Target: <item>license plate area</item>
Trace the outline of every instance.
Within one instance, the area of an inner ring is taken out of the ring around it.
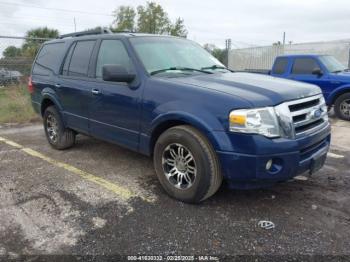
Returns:
[[[310,172],[309,170],[310,175],[314,174],[315,173],[321,169],[324,165],[326,160],[327,154],[327,152],[322,152],[322,154],[319,154],[313,157],[313,159],[311,161],[310,168]]]

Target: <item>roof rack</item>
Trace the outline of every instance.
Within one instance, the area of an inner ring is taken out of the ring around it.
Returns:
[[[106,28],[101,28],[99,29],[89,30],[85,31],[77,32],[61,35],[58,38],[60,39],[70,37],[76,37],[88,35],[108,34],[110,34],[113,32],[110,29]]]

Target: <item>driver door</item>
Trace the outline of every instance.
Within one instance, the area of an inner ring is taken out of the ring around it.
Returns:
[[[292,69],[290,77],[291,79],[316,85],[320,87],[324,93],[327,93],[328,89],[330,85],[330,81],[329,77],[325,72],[321,75],[316,75],[312,73],[315,68],[323,69],[322,68],[320,64],[315,58],[307,57],[300,57],[296,58],[295,58],[293,62]]]
[[[95,60],[95,84],[91,91],[93,96],[92,100],[90,116],[89,122],[91,135],[106,140],[122,145],[134,150],[138,149],[139,130],[141,97],[141,88],[133,87],[126,83],[104,81],[102,78],[102,69],[103,65],[118,65],[123,66],[129,73],[135,73],[134,65],[123,42],[117,39],[102,39]]]

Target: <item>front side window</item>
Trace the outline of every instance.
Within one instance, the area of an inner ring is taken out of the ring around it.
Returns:
[[[209,70],[221,69],[225,67],[215,58],[199,45],[191,41],[184,39],[168,37],[136,37],[134,38],[130,38],[130,41],[148,73],[150,73],[169,68],[190,68],[198,70],[204,69]]]
[[[101,44],[97,59],[96,70],[96,78],[102,78],[102,69],[104,65],[119,65],[126,69],[129,73],[133,72],[133,68],[131,60],[123,44],[120,40],[103,40]]]
[[[319,68],[319,66],[315,59],[311,58],[296,58],[293,65],[292,74],[312,74],[313,70],[317,68]]]
[[[80,76],[84,77],[88,75],[89,64],[95,41],[80,41],[76,43],[70,62],[68,71],[68,75],[71,76]]]

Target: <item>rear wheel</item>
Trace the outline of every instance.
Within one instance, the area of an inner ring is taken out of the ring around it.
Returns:
[[[53,148],[61,150],[68,148],[74,145],[75,141],[75,132],[72,130],[64,127],[62,119],[60,115],[55,106],[50,106],[44,111],[43,122],[46,136],[48,141]]]
[[[208,140],[197,130],[192,127],[183,125],[171,128],[164,132],[159,138],[155,146],[154,153],[154,163],[156,172],[159,180],[166,192],[172,197],[184,202],[195,203],[202,201],[211,196],[218,190],[222,182],[222,176],[220,170],[219,163],[215,152]]]
[[[345,93],[337,98],[334,105],[334,108],[336,116],[341,119],[344,120],[350,121],[350,93]]]

